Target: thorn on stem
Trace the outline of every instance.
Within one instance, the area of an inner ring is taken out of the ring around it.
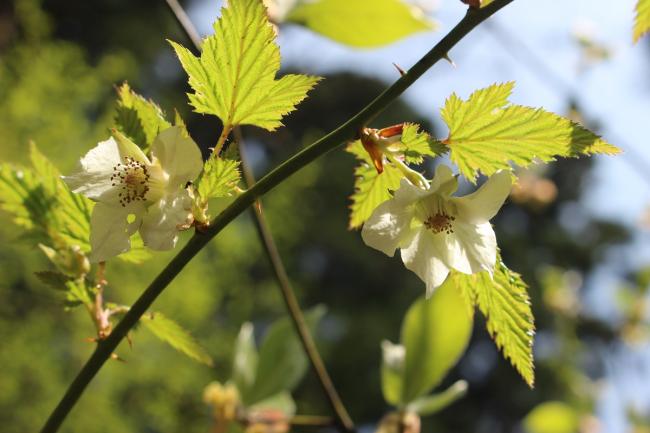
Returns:
[[[393,65],[397,70],[400,74],[400,76],[402,76],[406,75],[407,72],[397,64],[398,63],[392,62]]]
[[[457,66],[453,60],[449,57],[448,53],[446,54],[445,54],[443,58],[447,61],[449,62],[452,67],[456,68]]]

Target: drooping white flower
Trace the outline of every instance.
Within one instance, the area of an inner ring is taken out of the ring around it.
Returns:
[[[495,234],[489,221],[498,211],[509,194],[511,186],[510,172],[502,171],[496,173],[474,193],[461,197],[451,196],[458,188],[457,178],[447,166],[439,165],[428,190],[415,186],[406,179],[402,179],[400,188],[396,191],[393,198],[379,205],[363,226],[362,237],[366,244],[392,257],[396,249],[400,247],[402,259],[406,267],[416,273],[426,284],[428,296],[444,282],[451,269],[467,274],[485,271],[492,273],[496,262],[497,246]]]
[[[203,164],[199,148],[181,127],[175,126],[160,133],[153,142],[150,158],[134,143],[118,131],[113,131],[113,137],[100,143],[82,158],[75,172],[63,178],[73,192],[82,194],[96,202],[91,218],[91,261],[98,262],[127,251],[130,247],[130,238],[138,229],[145,244],[152,249],[161,250],[173,248],[177,241],[179,229],[192,223],[191,200],[185,186],[187,182],[195,180],[201,171]]]

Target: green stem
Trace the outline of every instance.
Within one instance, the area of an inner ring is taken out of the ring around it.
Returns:
[[[338,425],[345,431],[350,432],[355,430],[354,424],[337,391],[329,375],[308,328],[293,289],[276,244],[265,217],[261,201],[257,199],[251,209],[258,234],[275,275],[288,311],[305,352],[328,400],[335,414]],[[229,134],[232,130],[240,150],[242,170],[246,188],[252,187],[256,183],[255,178],[246,158],[244,142],[240,127],[225,124],[213,153],[218,156]],[[192,42],[197,53],[201,52],[200,41],[197,37],[198,33],[182,6],[175,0],[167,0],[169,7],[186,35]]]
[[[476,10],[470,10],[454,28],[405,74],[361,111],[340,127],[293,156],[262,178],[252,187],[238,197],[214,219],[204,233],[196,233],[152,282],[133,305],[129,311],[106,339],[99,342],[95,350],[72,383],[44,425],[41,433],[53,433],[57,431],[90,382],[108,359],[122,340],[161,293],[200,250],[227,225],[254,203],[256,199],[269,191],[290,176],[317,158],[335,149],[347,141],[356,137],[359,129],[371,121],[437,62],[444,58],[450,50],[479,24],[514,0],[495,0],[486,7]]]
[[[257,199],[252,207],[255,225],[260,239],[275,275],[288,311],[305,352],[336,417],[340,428],[345,431],[350,432],[355,430],[354,424],[329,375],[304,318],[276,244],[265,217],[261,201]],[[255,183],[255,179],[246,157],[243,139],[240,128],[236,127],[233,131],[239,147],[242,170],[247,188],[251,188]]]

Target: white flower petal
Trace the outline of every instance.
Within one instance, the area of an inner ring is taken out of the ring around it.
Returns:
[[[181,126],[175,126],[165,130],[158,135],[154,141],[152,148],[152,156],[160,162],[160,164],[169,176],[169,186],[174,190],[180,186],[182,186],[189,181],[194,181],[200,173],[203,167],[203,163],[201,153],[196,143],[183,130]]]
[[[139,215],[144,211],[144,206],[140,203],[131,205],[126,207],[108,205],[103,203],[97,203],[94,208],[91,217],[91,226],[90,241],[92,249],[89,257],[91,262],[100,262],[127,251],[130,249],[130,236],[136,232],[140,223]],[[134,215],[135,219],[131,222],[128,221],[130,215]]]
[[[63,176],[63,179],[73,192],[82,194],[91,199],[100,201],[104,198],[117,196],[118,192],[112,185],[110,179],[115,165],[121,162],[121,156],[117,142],[111,136],[108,140],[101,142],[87,153],[80,161],[75,171],[70,176]]]
[[[401,255],[406,268],[417,274],[426,284],[426,290],[427,296],[430,296],[436,288],[443,284],[449,273],[449,268],[440,258],[446,256],[445,246],[441,237],[433,234],[423,227],[415,232],[409,245],[401,249]]]
[[[443,164],[439,164],[436,168],[435,174],[430,186],[430,192],[439,194],[445,196],[449,196],[457,190],[458,186],[457,177],[453,175],[451,168]]]
[[[402,178],[400,182],[400,188],[395,192],[394,196],[394,200],[402,206],[406,206],[419,200],[425,197],[431,193],[431,190],[426,190],[417,186],[412,184],[408,179]]]
[[[122,155],[122,159],[127,156],[147,166],[151,165],[150,161],[139,146],[138,146],[126,136],[117,130],[113,130],[112,133],[118,146],[121,157]]]
[[[191,199],[187,191],[183,189],[175,193],[167,195],[160,200],[149,207],[140,228],[140,233],[145,245],[150,248],[156,250],[166,250],[174,248],[178,239],[179,226],[186,224],[191,221]]]
[[[453,225],[454,233],[447,235],[444,237],[449,253],[446,263],[451,267],[465,274],[471,274],[486,271],[492,273],[496,262],[497,250],[497,243],[495,234],[491,225],[489,222],[478,224],[470,224],[456,221]]]
[[[456,205],[457,212],[460,218],[469,223],[485,223],[494,217],[505,201],[509,194],[511,189],[511,173],[503,170],[496,173],[492,176],[475,192],[466,196],[460,197],[454,197],[449,200]]]
[[[361,234],[363,240],[367,245],[379,250],[391,257],[394,255],[395,251],[400,245],[400,240],[407,234],[403,233],[409,229],[413,214],[410,206],[405,206],[395,198],[387,201],[379,205],[364,224]]]

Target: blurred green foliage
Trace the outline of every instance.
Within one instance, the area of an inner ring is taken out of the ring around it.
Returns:
[[[218,122],[190,113],[183,92],[189,90],[164,38],[182,39],[163,1],[100,0],[87,3],[26,0],[0,4],[0,160],[26,164],[30,139],[65,173],[77,162],[79,156],[107,136],[116,103],[115,87],[127,79],[135,90],[155,99],[168,114],[176,107],[187,121],[188,129],[205,151],[216,142],[220,129]],[[537,368],[537,388],[531,392],[506,362],[499,360],[479,315],[468,351],[440,386],[443,390],[461,377],[469,382],[468,396],[423,423],[423,431],[510,432],[520,427],[521,420],[539,403],[559,399],[587,414],[593,410],[589,386],[582,388],[584,376],[602,377],[602,368],[581,362],[598,344],[618,338],[618,331],[585,314],[565,316],[557,309],[571,297],[562,291],[563,279],[539,271],[544,264],[585,277],[603,260],[607,247],[625,242],[630,236],[622,226],[586,217],[580,232],[573,232],[561,223],[561,213],[580,198],[591,163],[584,159],[554,163],[545,175],[558,186],[557,200],[544,206],[508,205],[494,222],[505,261],[530,284],[538,331],[558,344],[554,355],[541,358]],[[228,228],[183,271],[153,307],[191,331],[214,359],[214,369],[194,362],[139,329],[131,335],[132,348],[124,342],[117,352],[126,362],[110,361],[90,386],[62,429],[67,432],[206,432],[211,418],[200,396],[208,382],[228,379],[233,347],[241,324],[252,320],[260,331],[284,314],[282,301],[248,217],[242,217]],[[353,188],[354,157],[338,151],[301,171],[264,198],[270,224],[304,307],[328,305],[317,340],[334,380],[355,420],[363,424],[375,423],[387,409],[382,397],[380,380],[381,340],[397,341],[405,310],[422,294],[422,283],[399,263],[365,247],[356,232],[348,231],[348,198]],[[37,431],[93,348],[93,325],[82,310],[64,312],[62,295],[43,284],[33,273],[49,267],[41,252],[21,239],[19,231],[5,214],[0,214],[0,391],[0,425],[5,433]],[[384,84],[349,74],[329,76],[273,136],[252,127],[243,130],[258,175],[348,118],[382,90]],[[139,266],[118,262],[109,265],[107,298],[122,304],[130,304],[174,253],[163,253]],[[328,408],[314,377],[309,373],[295,393],[299,413],[328,415]],[[396,103],[374,125],[380,127],[407,120],[434,129],[403,103]],[[630,292],[638,296],[648,285],[632,281]],[[230,199],[214,202],[213,215]]]

